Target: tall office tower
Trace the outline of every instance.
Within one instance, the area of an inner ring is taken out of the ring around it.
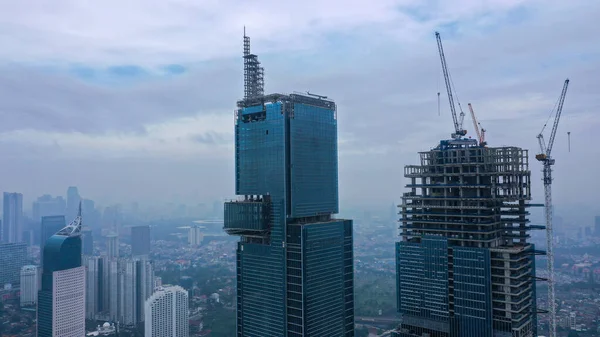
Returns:
[[[77,216],[78,208],[81,203],[81,198],[78,191],[78,188],[74,186],[70,186],[67,190],[67,203],[66,216],[68,219],[72,219],[76,217]]]
[[[120,282],[119,284],[120,275],[119,264],[117,258],[107,258],[103,259],[104,265],[103,283],[104,289],[103,305],[104,311],[108,314],[111,321],[117,321],[120,316],[119,307],[119,296]]]
[[[600,216],[595,216],[594,233],[594,234],[596,237],[600,237]]]
[[[420,165],[407,165],[403,173],[409,181],[400,206],[400,227],[402,240],[396,244],[397,272],[397,295],[398,309],[404,318],[397,335],[404,337],[428,336],[449,337],[495,337],[536,337],[535,254],[540,254],[528,240],[530,229],[543,229],[543,226],[530,226],[527,218],[531,184],[527,150],[515,147],[480,147],[473,139],[442,140],[438,146],[430,151],[420,153]]]
[[[37,198],[37,200],[33,202],[32,208],[33,210],[33,220],[37,222],[42,220],[40,219],[45,216],[61,215],[65,215],[66,207],[66,202],[64,198],[60,196],[54,197],[50,195],[44,195]]]
[[[33,265],[27,265],[22,267],[20,274],[20,303],[21,307],[35,305],[37,302],[38,290],[38,278],[39,278],[37,266]]]
[[[203,239],[203,235],[200,227],[196,225],[189,227],[188,236],[188,243],[192,246],[198,246],[202,243]]]
[[[262,95],[262,70],[256,56],[250,53],[249,37],[244,36],[245,98],[238,103],[235,119],[235,184],[240,200],[224,203],[224,229],[230,235],[237,235],[241,237],[237,247],[237,335],[246,337],[289,336],[354,336],[354,323],[352,221],[333,218],[339,208],[338,199],[337,115],[335,103],[323,96],[294,94],[288,95],[276,94]]]
[[[138,316],[137,318],[137,322],[143,322],[145,318],[145,301],[153,294],[155,286],[155,276],[154,265],[152,261],[143,259],[137,261],[137,277],[136,281],[137,301],[138,308],[137,312]]]
[[[21,268],[27,264],[27,244],[23,242],[18,243],[0,243],[0,289],[4,288],[4,286],[9,284],[13,287],[19,286],[20,280],[20,274]]]
[[[132,256],[136,257],[137,256],[148,256],[150,253],[150,228],[147,224],[143,226],[135,226],[131,228],[131,242]]]
[[[91,229],[89,228],[86,228],[82,229],[82,241],[83,249],[82,251],[84,255],[92,255],[94,254],[93,247],[93,234]]]
[[[42,269],[42,284],[38,296],[38,337],[79,337],[85,335],[86,285],[86,273],[85,268],[82,264],[82,244],[80,234],[82,222],[80,206],[77,217],[68,225],[46,240],[44,251],[44,257]]]
[[[95,208],[95,201],[88,199],[82,199],[82,212],[86,219],[86,223],[87,227],[92,228],[100,228],[101,220],[101,214],[99,210]]]
[[[152,294],[154,287],[154,272],[152,262],[144,259],[124,259],[119,261],[119,318],[119,322],[127,326],[134,326],[144,321],[144,306],[145,302]]]
[[[14,243],[22,241],[23,221],[23,212],[22,199],[23,195],[20,193],[12,193],[4,192],[3,197],[3,208],[2,235],[1,239],[4,242]]]
[[[97,315],[103,311],[104,283],[103,277],[104,265],[104,261],[102,257],[85,255],[83,257],[83,264],[86,269],[86,318],[92,320],[96,319]]]
[[[107,258],[103,258],[101,263],[102,267],[102,275],[97,275],[101,285],[102,294],[98,294],[98,303],[103,307],[99,310],[108,315],[108,318],[113,321],[118,321],[122,324],[130,326],[136,325],[144,320],[144,302],[152,293],[155,286],[154,269],[153,262],[145,258],[125,259]]]
[[[161,337],[165,336],[180,337],[189,337],[188,291],[179,286],[170,286],[166,285],[157,289],[145,302],[145,337]]]
[[[118,235],[113,233],[105,236],[106,248],[108,258],[118,258],[119,256],[119,244]]]
[[[119,321],[124,325],[128,326],[132,326],[136,324],[138,315],[137,311],[138,307],[137,294],[138,296],[137,285],[138,278],[137,275],[137,261],[133,260],[121,260],[120,265],[121,270],[120,277],[120,288],[119,305],[121,309],[121,316]]]
[[[57,215],[53,216],[45,216],[41,218],[41,226],[40,249],[40,261],[42,262],[44,261],[43,256],[44,252],[44,248],[47,240],[56,233],[66,226],[66,221],[64,215]]]

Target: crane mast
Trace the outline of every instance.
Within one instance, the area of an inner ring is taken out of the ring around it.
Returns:
[[[474,128],[478,138],[479,145],[481,146],[485,146],[488,144],[485,140],[485,131],[482,127],[480,131],[480,124],[477,120],[471,103],[468,103],[468,105],[471,115],[473,122]]]
[[[452,85],[444,53],[441,38],[439,32],[435,32],[438,48],[440,56],[441,64],[444,76],[445,84],[447,91],[449,102],[450,107],[454,125],[455,131],[451,136],[454,138],[458,138],[466,134],[466,130],[463,129],[464,113],[461,107],[460,116],[457,116],[456,107],[455,108],[454,97],[452,91]],[[460,101],[459,104],[459,109],[460,107]]]
[[[549,320],[549,337],[556,337],[556,312],[555,289],[554,266],[553,237],[552,216],[553,216],[551,187],[552,179],[552,166],[556,161],[551,157],[551,153],[566,94],[569,82],[566,78],[559,100],[553,125],[548,143],[546,144],[542,133],[546,125],[537,137],[540,145],[540,154],[536,154],[536,159],[543,163],[543,177],[545,196],[545,212],[547,243],[547,257],[548,279],[548,298]]]

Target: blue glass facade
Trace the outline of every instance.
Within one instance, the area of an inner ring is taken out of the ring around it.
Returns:
[[[332,219],[332,214],[338,213],[337,146],[337,131],[336,108],[332,101],[294,94],[265,96],[260,104],[242,104],[237,112],[235,129],[236,193],[244,199],[226,203],[224,211],[224,229],[228,234],[241,236],[237,251],[237,336],[353,336],[353,274],[352,251],[352,221]]]
[[[44,247],[48,239],[55,234],[60,230],[66,226],[65,216],[61,215],[56,216],[43,216],[41,219],[41,226],[40,249],[40,261],[44,262],[43,261],[44,251]]]
[[[52,298],[53,296],[53,272],[58,271],[65,270],[82,266],[82,243],[80,235],[72,236],[54,235],[46,240],[44,248],[44,257],[42,267],[42,280],[41,289],[38,294],[38,309],[37,313],[38,321],[38,337],[49,337],[53,336],[52,326],[53,308]]]
[[[454,307],[454,317],[452,328],[455,336],[462,337],[469,337],[492,336],[493,329],[492,328],[491,270],[490,250],[483,248],[461,247],[455,247],[452,249],[453,259],[453,285]]]

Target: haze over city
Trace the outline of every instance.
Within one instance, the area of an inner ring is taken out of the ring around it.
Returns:
[[[293,337],[600,337],[600,201],[597,175],[600,119],[600,1],[484,0],[431,0],[321,1],[163,0],[95,1],[58,0],[50,2],[0,2],[0,187],[0,336]]]
[[[238,1],[127,1],[106,1],[84,5],[75,1],[56,1],[51,8],[41,3],[12,2],[1,5],[0,98],[0,149],[5,165],[0,166],[3,190],[23,192],[26,205],[42,193],[63,194],[66,186],[76,185],[85,196],[101,202],[192,202],[217,200],[233,196],[233,113],[236,100],[242,97],[241,56],[240,43],[244,25],[253,38],[253,51],[259,52],[266,69],[264,90],[288,93],[301,89],[335,98],[338,105],[340,156],[340,196],[342,208],[352,205],[379,206],[398,201],[403,185],[402,166],[417,162],[416,152],[427,150],[453,131],[433,31],[442,32],[453,80],[466,116],[465,123],[470,135],[474,136],[466,104],[472,102],[491,146],[516,145],[529,149],[531,159],[538,150],[536,136],[550,114],[566,76],[573,80],[554,149],[556,159],[554,193],[556,208],[580,205],[595,207],[600,182],[593,177],[598,149],[590,145],[600,142],[597,90],[600,74],[597,18],[600,14],[600,4],[594,1],[564,2],[552,1],[422,2],[385,0],[361,7],[357,1],[305,1],[298,5],[269,1],[250,3]],[[532,161],[533,198],[542,203],[541,166]],[[568,152],[566,131],[571,131],[572,151]],[[441,113],[438,117],[437,92],[441,92]]]

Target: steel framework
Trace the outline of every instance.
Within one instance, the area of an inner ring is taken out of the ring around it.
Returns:
[[[556,161],[551,157],[551,153],[555,138],[558,125],[561,115],[563,106],[569,83],[569,79],[566,79],[557,105],[556,114],[551,132],[550,138],[546,146],[542,133],[546,126],[545,124],[541,132],[537,136],[541,150],[540,154],[536,155],[536,159],[542,162],[543,166],[543,177],[545,196],[545,215],[546,225],[547,247],[548,288],[549,329],[549,337],[556,337],[556,312],[555,289],[554,266],[553,237],[552,216],[553,216],[551,187],[552,179],[552,166]]]

